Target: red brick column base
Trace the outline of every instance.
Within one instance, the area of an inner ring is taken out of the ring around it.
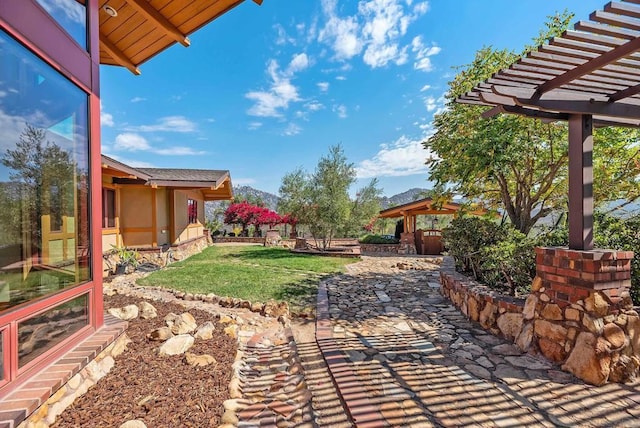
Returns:
[[[580,251],[561,248],[536,248],[536,267],[537,275],[533,282],[531,294],[527,299],[523,312],[524,322],[518,345],[523,349],[536,348],[549,359],[561,364],[563,368],[589,383],[599,385],[608,381],[623,382],[633,379],[639,374],[640,360],[640,318],[633,307],[629,291],[631,283],[631,261],[634,252],[625,251],[603,250]]]

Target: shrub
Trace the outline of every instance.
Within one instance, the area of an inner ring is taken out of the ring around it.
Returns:
[[[535,255],[533,250],[534,242],[510,226],[499,225],[492,221],[477,217],[462,217],[454,220],[451,225],[443,230],[443,240],[450,254],[454,259],[458,270],[472,275],[475,279],[496,290],[514,295],[528,291],[535,273]]]
[[[367,235],[359,240],[360,243],[367,244],[395,244],[399,243],[399,240],[393,237],[388,236],[374,235]]]

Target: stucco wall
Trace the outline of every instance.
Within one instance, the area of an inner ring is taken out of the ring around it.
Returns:
[[[124,245],[129,247],[140,246],[150,246],[153,240],[151,229],[152,209],[152,196],[149,188],[137,187],[123,187],[120,191],[121,195],[120,200],[121,204],[120,211],[120,218]]]
[[[170,244],[170,233],[169,199],[169,195],[166,189],[156,189],[156,241],[159,246]]]
[[[182,242],[202,236],[204,232],[203,220],[204,218],[204,200],[202,196],[199,192],[192,192],[174,191],[174,207],[173,207],[175,222],[175,239],[174,244]],[[188,199],[192,199],[198,202],[198,223],[189,225],[188,221],[188,216],[187,203]]]

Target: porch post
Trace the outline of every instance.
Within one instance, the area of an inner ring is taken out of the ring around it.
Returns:
[[[592,119],[591,115],[571,114],[569,118],[569,213],[569,248],[575,250],[593,250],[593,239],[593,169],[592,156],[593,152]]]

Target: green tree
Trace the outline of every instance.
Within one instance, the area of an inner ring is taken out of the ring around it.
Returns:
[[[341,145],[330,147],[328,155],[321,158],[313,174],[309,174],[300,168],[284,176],[279,192],[281,197],[278,210],[283,214],[290,214],[297,218],[300,224],[308,225],[311,234],[318,245],[325,249],[329,247],[333,238],[338,234],[343,233],[350,234],[353,230],[361,228],[370,221],[374,209],[379,210],[379,206],[374,201],[380,193],[375,180],[361,190],[355,200],[351,201],[348,191],[356,179],[354,164],[348,163]]]
[[[568,145],[567,124],[558,122],[544,123],[538,120],[512,115],[502,115],[487,119],[480,117],[486,107],[461,104],[454,100],[497,71],[510,65],[520,56],[513,52],[485,47],[477,52],[473,62],[458,72],[450,86],[446,111],[436,116],[434,122],[435,132],[423,145],[431,154],[426,163],[430,168],[430,179],[450,193],[459,193],[471,199],[479,199],[494,208],[502,208],[513,226],[526,235],[539,220],[555,210],[566,210]],[[635,200],[640,194],[638,179],[640,166],[637,161],[639,134],[636,130],[603,128],[595,131],[594,168],[595,185],[594,190],[596,204],[601,205],[616,199]],[[534,47],[565,29],[572,16],[566,12],[551,17],[545,28],[534,41]],[[527,46],[523,54],[532,48]]]

